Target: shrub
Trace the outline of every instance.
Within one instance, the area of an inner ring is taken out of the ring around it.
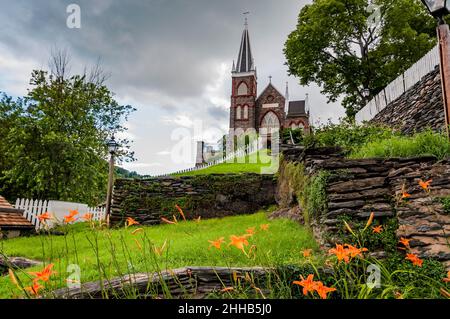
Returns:
[[[289,186],[294,192],[296,199],[302,210],[305,223],[308,226],[311,216],[316,216],[327,211],[327,197],[325,189],[329,173],[321,170],[317,175],[310,176],[305,172],[304,165],[300,163],[294,163],[290,162],[285,164],[280,171],[284,178],[288,179]]]
[[[310,180],[308,185],[305,186],[305,192],[306,210],[308,214],[308,217],[317,216],[326,212],[327,208],[327,202],[326,185],[329,173],[324,171],[320,171],[317,175],[312,176]]]
[[[435,133],[430,130],[425,131],[411,136],[392,136],[388,138],[380,139],[366,143],[365,145],[361,146],[359,150],[354,150],[350,155],[351,158],[366,158],[379,157],[383,158],[396,157],[408,157],[430,155],[437,157],[438,159],[442,159],[450,155],[450,143],[447,137],[443,134]]]
[[[441,202],[443,206],[444,211],[446,214],[450,214],[450,195],[449,197],[445,197],[440,199]]]
[[[347,151],[351,152],[356,150],[363,145],[369,142],[389,138],[398,134],[391,129],[386,127],[373,125],[367,125],[361,126],[346,122],[343,122],[339,124],[328,123],[327,125],[315,130],[314,134],[306,137],[304,142],[306,146],[325,146],[329,147],[338,146]]]

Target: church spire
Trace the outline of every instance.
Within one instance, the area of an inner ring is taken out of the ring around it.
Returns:
[[[249,34],[248,29],[248,21],[246,16],[245,18],[245,23],[244,30],[242,36],[240,48],[236,67],[235,71],[239,73],[249,72],[251,71],[255,71],[254,63],[252,54],[251,50]]]

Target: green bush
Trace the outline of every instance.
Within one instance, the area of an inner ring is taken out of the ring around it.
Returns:
[[[444,211],[446,214],[450,214],[450,197],[443,197],[445,198],[441,198],[440,200],[443,206]]]
[[[369,142],[359,148],[359,150],[353,150],[349,157],[354,158],[368,158],[379,157],[383,158],[396,157],[408,157],[430,155],[437,157],[438,159],[442,159],[450,155],[450,143],[447,137],[443,134],[435,133],[430,130],[425,131],[411,136],[393,136]]]
[[[280,170],[282,177],[288,180],[289,186],[293,191],[297,201],[302,210],[305,224],[308,225],[311,217],[320,215],[327,212],[327,204],[326,185],[329,175],[329,173],[325,171],[321,171],[317,174],[312,176],[306,174],[303,164],[290,162],[285,164]]]
[[[339,124],[328,123],[327,125],[315,130],[314,134],[307,136],[304,140],[305,146],[324,146],[329,147],[338,146],[349,152],[353,152],[363,145],[373,141],[376,141],[392,137],[398,135],[394,130],[386,127],[373,125],[367,125],[361,126],[346,122],[343,122]]]
[[[326,185],[329,173],[321,170],[318,174],[311,177],[309,183],[305,188],[306,206],[306,210],[308,213],[309,217],[314,216],[318,216],[327,212],[327,200]]]

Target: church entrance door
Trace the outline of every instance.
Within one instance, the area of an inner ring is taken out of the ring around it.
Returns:
[[[261,123],[260,132],[260,137],[262,138],[263,142],[266,146],[266,148],[271,149],[272,143],[272,134],[273,134],[280,131],[280,122],[277,115],[274,112],[270,111],[265,114],[265,115]]]

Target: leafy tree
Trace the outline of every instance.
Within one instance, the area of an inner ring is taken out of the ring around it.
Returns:
[[[335,102],[339,97],[343,97],[342,104],[350,118],[374,96],[399,75],[419,59],[436,44],[436,23],[419,0],[314,0],[312,4],[304,6],[299,15],[297,28],[288,36],[284,50],[290,74],[297,76],[303,86],[313,82],[318,84],[331,103]]]
[[[116,167],[115,169],[115,173],[117,178],[138,179],[142,179],[144,177],[135,171],[129,171],[125,169],[120,167]]]
[[[106,160],[108,156],[105,141],[114,133],[116,134],[125,130],[121,123],[134,110],[131,106],[118,104],[113,97],[113,93],[103,84],[106,78],[102,70],[97,65],[89,74],[75,75],[68,75],[69,59],[65,52],[57,52],[52,55],[51,71],[36,70],[31,73],[31,88],[25,98],[15,101],[5,96],[0,102],[0,120],[1,124],[0,135],[1,144],[0,169],[0,193],[12,199],[20,196],[37,198],[76,201],[92,204],[99,204],[103,199],[106,192],[108,165]],[[121,148],[119,160],[133,160],[133,154],[129,150],[129,140],[120,140]],[[2,123],[7,123],[8,127],[4,128]]]

